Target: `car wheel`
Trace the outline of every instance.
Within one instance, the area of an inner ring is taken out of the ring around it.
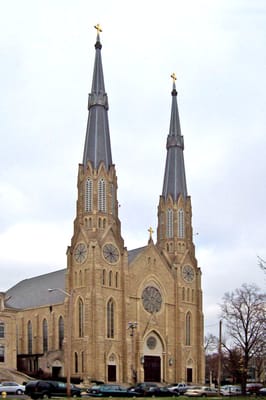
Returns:
[[[23,393],[24,392],[20,389],[19,388],[16,392],[17,395],[22,395]]]
[[[45,393],[42,395],[42,399],[49,399],[51,396],[50,397],[49,393]]]

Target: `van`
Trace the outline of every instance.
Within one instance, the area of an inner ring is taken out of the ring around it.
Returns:
[[[43,380],[37,380],[35,381],[29,381],[26,385],[25,390],[25,394],[29,396],[33,399],[43,398],[60,397],[67,397],[67,384],[62,382],[57,381]],[[75,385],[71,384],[71,397],[81,397],[81,389]]]

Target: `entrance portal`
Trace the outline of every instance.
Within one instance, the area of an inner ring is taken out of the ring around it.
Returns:
[[[116,382],[116,365],[108,365],[108,381],[111,382]]]
[[[144,356],[144,381],[153,382],[160,382],[161,380],[161,358],[158,356]]]

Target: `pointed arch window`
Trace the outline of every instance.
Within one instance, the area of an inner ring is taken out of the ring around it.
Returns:
[[[28,346],[28,354],[32,354],[32,325],[31,321],[28,321],[27,330]]]
[[[110,299],[107,304],[107,338],[114,338],[114,303],[112,299]]]
[[[60,316],[58,322],[58,335],[59,349],[61,350],[63,349],[64,333],[64,320],[62,316]]]
[[[112,215],[115,215],[115,192],[114,185],[112,182],[110,185],[111,204],[111,211]]]
[[[4,338],[5,336],[5,323],[2,321],[0,321],[0,338]]]
[[[78,373],[78,354],[76,351],[74,355],[75,361],[75,373]]]
[[[84,372],[85,370],[85,365],[84,352],[81,352],[81,372]]]
[[[102,284],[105,285],[106,283],[106,270],[103,270],[102,273]]]
[[[112,271],[109,271],[109,286],[112,286]]]
[[[85,189],[85,211],[87,212],[91,212],[93,207],[93,183],[91,178],[89,178],[86,180]]]
[[[179,209],[178,212],[178,237],[182,239],[185,237],[185,232],[184,215],[184,211],[183,209]]]
[[[189,311],[186,315],[186,325],[185,329],[186,335],[186,345],[190,346],[191,344],[191,315]]]
[[[0,362],[5,362],[5,347],[4,345],[0,345]]]
[[[106,184],[104,179],[103,178],[99,180],[98,185],[98,210],[102,212],[106,212]]]
[[[46,319],[44,319],[43,322],[43,328],[42,326],[43,334],[43,351],[44,353],[48,351],[48,324]]]
[[[166,235],[167,233],[167,238],[172,238],[173,236],[173,211],[172,209],[168,209],[167,212],[167,230]]]
[[[83,299],[79,299],[78,306],[78,321],[79,337],[83,337],[84,335],[84,304],[82,300]]]

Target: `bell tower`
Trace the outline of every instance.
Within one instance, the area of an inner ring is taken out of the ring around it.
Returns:
[[[169,132],[166,145],[167,153],[164,177],[162,194],[159,201],[158,212],[157,245],[171,263],[178,264],[188,250],[194,257],[194,246],[192,240],[192,230],[191,219],[192,215],[190,198],[187,193],[187,189],[184,160],[184,141],[181,132],[178,108],[177,100],[176,79],[175,73],[170,76],[173,79],[171,115]]]
[[[88,240],[99,240],[106,230],[111,229],[115,240],[119,245],[123,245],[123,241],[121,237],[121,225],[118,216],[117,185],[117,179],[115,167],[112,161],[112,157],[108,117],[108,97],[105,89],[101,53],[102,45],[100,41],[100,36],[101,28],[96,24],[97,34],[95,49],[96,50],[91,92],[88,99],[88,118],[83,157],[83,163],[79,165],[77,184],[78,190],[77,211],[74,223],[74,234],[72,240],[73,243],[76,237],[81,230]]]

